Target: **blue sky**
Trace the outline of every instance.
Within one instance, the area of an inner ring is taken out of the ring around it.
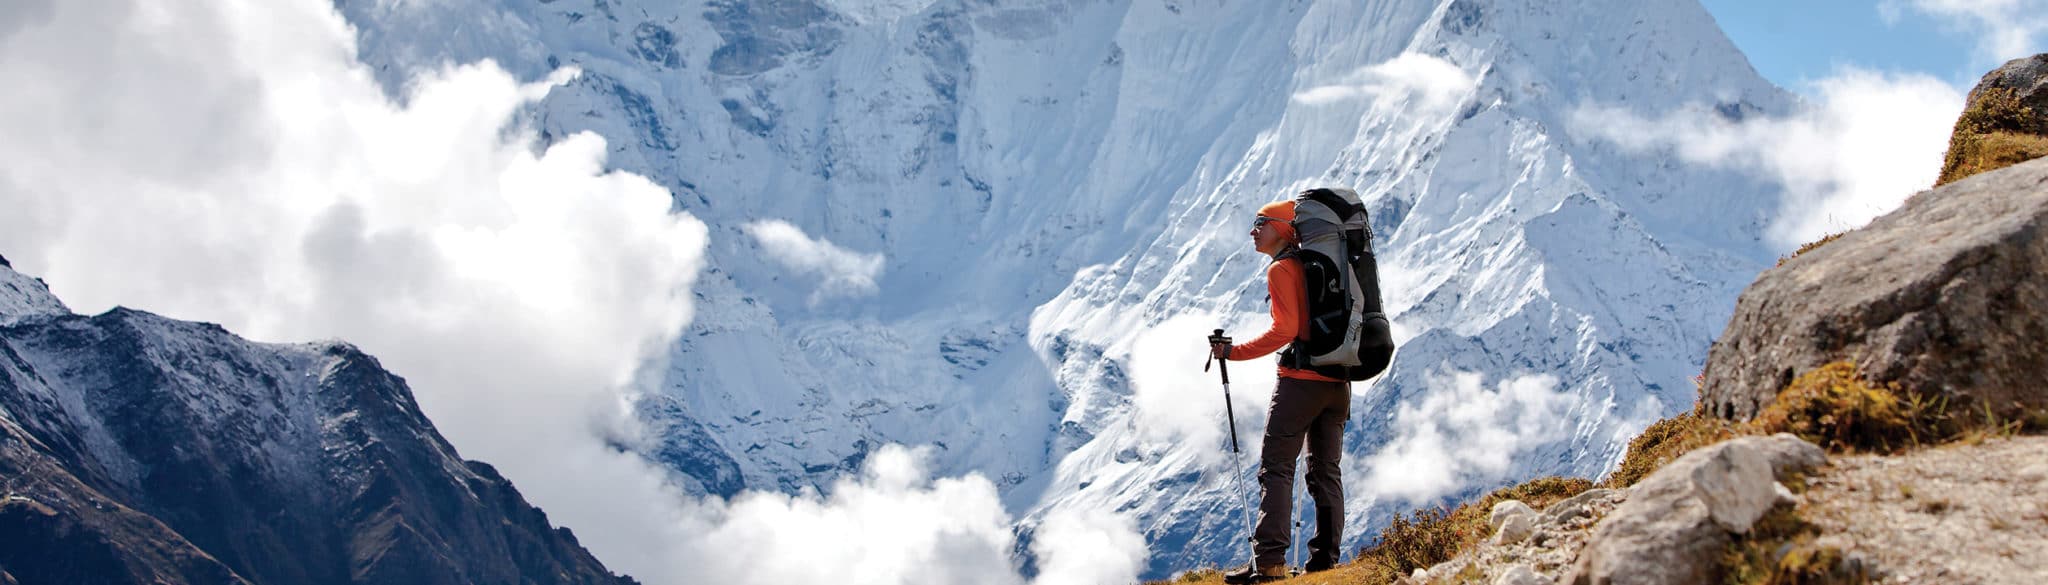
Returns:
[[[1981,76],[2004,61],[2042,50],[2048,2],[2025,0],[1701,0],[1703,4],[1761,74],[1783,88],[1809,95],[1811,82],[1834,76],[1843,65],[1891,73],[1921,73],[1966,90]]]
[[[1668,112],[1591,111],[1603,120],[1592,131],[1633,148],[1667,153],[1685,163],[1745,172],[1778,184],[1785,197],[1769,240],[1788,250],[1795,244],[1854,227],[1897,207],[1906,197],[1933,184],[1966,93],[1986,73],[2009,60],[2048,51],[2048,0],[1699,0],[1762,76],[1803,98],[1803,103],[1787,112],[1729,123],[1696,106]]]

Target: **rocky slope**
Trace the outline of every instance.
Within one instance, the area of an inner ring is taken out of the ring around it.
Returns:
[[[86,583],[299,584],[464,583],[632,583],[607,571],[566,529],[558,529],[488,465],[462,460],[420,412],[403,380],[383,370],[374,358],[342,343],[262,344],[245,341],[215,325],[177,321],[121,307],[95,316],[74,315],[37,280],[16,272],[0,259],[0,490],[0,582],[25,585]]]
[[[2036,495],[2048,489],[2048,437],[2022,436],[1941,446],[1894,456],[1870,454],[1832,456],[1825,465],[1796,464],[1798,493],[1766,476],[1745,479],[1730,466],[1718,470],[1699,466],[1704,459],[1723,456],[1737,441],[1703,448],[1632,489],[1590,491],[1537,512],[1507,502],[1495,507],[1494,535],[1484,546],[1408,577],[1411,583],[1552,584],[1756,582],[1757,573],[1731,578],[1727,552],[1742,538],[1770,539],[1769,546],[1827,552],[1809,572],[1839,582],[2034,584],[2048,579],[2048,508]],[[1774,510],[1807,526],[1798,541],[1780,541],[1784,534],[1754,534],[1759,519]],[[1658,494],[1680,479],[1684,485],[1714,489],[1695,492],[1709,497],[1677,500]],[[1706,518],[1740,508],[1740,523],[1707,523]],[[1731,495],[1747,491],[1763,496],[1745,507]],[[1698,514],[1694,524],[1675,523],[1673,519]],[[1820,455],[1818,447],[1806,445],[1814,462]],[[1765,463],[1790,460],[1766,456]],[[1651,529],[1630,531],[1628,524]]]
[[[2035,584],[2048,582],[2048,499],[2048,436],[1997,438],[1978,444],[1957,444],[1891,457],[1870,454],[1834,457],[1830,469],[1809,479],[1800,514],[1819,529],[1818,545],[1836,548],[1852,559],[1881,572],[1894,582],[1933,583]]]

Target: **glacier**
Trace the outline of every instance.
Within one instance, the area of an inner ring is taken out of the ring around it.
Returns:
[[[1726,321],[1738,292],[1780,252],[1763,235],[1781,209],[1778,187],[1742,173],[1683,165],[1664,152],[1627,152],[1574,125],[1573,112],[1591,103],[1646,113],[1699,110],[1732,120],[1788,113],[1797,99],[1760,78],[1697,2],[1474,0],[592,0],[396,2],[337,0],[388,92],[404,95],[407,72],[490,58],[526,80],[572,65],[582,74],[523,114],[547,141],[590,130],[607,138],[611,166],[656,180],[712,232],[692,320],[655,373],[662,391],[642,398],[640,412],[660,439],[640,448],[701,494],[828,489],[885,444],[931,445],[935,471],[991,477],[1027,533],[1051,509],[1080,508],[1136,516],[1151,549],[1146,576],[1242,560],[1243,513],[1222,438],[1221,392],[1198,368],[1208,327],[1252,336],[1264,323],[1263,263],[1243,231],[1256,206],[1315,185],[1345,185],[1367,197],[1401,349],[1387,375],[1355,386],[1347,442],[1348,550],[1366,543],[1392,513],[1451,502],[1534,475],[1601,475],[1645,424],[1690,407],[1707,347]],[[778,243],[749,234],[756,222],[786,222],[823,245],[883,259],[871,290],[778,262]],[[1255,449],[1271,361],[1236,364],[1239,437]]]

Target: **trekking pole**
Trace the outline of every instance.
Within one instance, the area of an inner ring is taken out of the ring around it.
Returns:
[[[1304,553],[1301,538],[1304,527],[1302,505],[1308,498],[1305,477],[1295,484],[1295,478],[1290,477],[1291,488],[1299,487],[1295,491],[1296,496],[1293,500],[1293,530],[1290,535],[1290,546],[1291,554],[1290,565],[1295,574],[1299,574],[1302,570],[1301,557]],[[1305,459],[1298,454],[1296,470],[1306,470]]]
[[[1213,361],[1219,367],[1226,407],[1226,415],[1230,435],[1232,459],[1232,474],[1239,498],[1244,507],[1244,513],[1247,526],[1246,537],[1249,544],[1253,539],[1255,528],[1254,519],[1251,512],[1250,497],[1244,487],[1242,473],[1243,468],[1235,425],[1234,408],[1230,394],[1230,385],[1226,359],[1212,356],[1212,361],[1205,361],[1204,372],[1208,370],[1209,364]],[[1208,339],[1212,346],[1216,344],[1230,344],[1232,339],[1223,335],[1224,329],[1215,329]],[[1256,552],[1253,550],[1253,562],[1256,563]]]

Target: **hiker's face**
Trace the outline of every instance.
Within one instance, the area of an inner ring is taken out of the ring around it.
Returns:
[[[1280,231],[1276,226],[1279,220],[1258,215],[1250,232],[1257,250],[1266,254],[1271,254],[1284,248],[1285,243]]]

